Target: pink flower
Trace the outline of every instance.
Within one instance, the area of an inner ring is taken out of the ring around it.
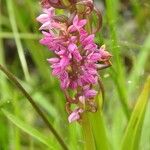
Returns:
[[[110,59],[112,55],[108,52],[105,50],[105,45],[102,45],[99,50],[99,51],[101,54],[100,61],[106,61]]]
[[[84,27],[87,21],[86,19],[79,20],[79,18],[77,14],[74,18],[73,23],[73,25],[72,25],[68,28],[69,32],[73,32],[78,31],[83,27]]]
[[[53,68],[52,74],[58,76],[63,72],[64,72],[65,68],[69,65],[69,59],[68,58],[64,56],[63,58],[59,59],[59,63],[58,61],[54,63],[53,63],[51,67]]]
[[[52,64],[57,63],[59,62],[59,58],[49,58],[51,59],[47,59],[48,62]]]
[[[94,43],[94,39],[95,35],[94,34],[90,34],[92,35],[89,35],[83,39],[81,41],[82,45],[85,46],[89,44],[90,44]]]
[[[60,78],[59,76],[61,83],[61,88],[63,89],[67,89],[69,86],[70,82],[68,74],[65,70],[62,74],[61,72]]]
[[[88,55],[87,58],[89,62],[94,62],[95,63],[101,60],[102,55],[101,52],[96,51],[98,52],[93,52]]]
[[[83,114],[83,109],[78,108],[76,109],[69,115],[68,119],[69,123],[79,120],[81,116],[80,116],[82,112]]]
[[[85,89],[84,94],[85,98],[92,98],[96,96],[97,92],[97,91],[90,89],[86,90]]]
[[[78,62],[82,60],[82,58],[79,52],[77,45],[73,43],[70,43],[68,47],[69,52],[71,53],[74,59]]]
[[[55,8],[50,7],[52,8],[46,9],[47,8],[43,9],[43,11],[44,13],[40,15],[40,16],[36,18],[38,22],[39,21],[41,24],[42,22],[42,27],[41,25],[40,30],[49,29],[53,28],[52,27],[51,25],[53,21],[52,18],[55,14],[54,9]]]
[[[72,89],[77,89],[78,85],[78,84],[77,80],[71,80],[69,87]]]
[[[96,50],[97,49],[97,45],[94,43],[94,39],[95,35],[93,34],[89,35],[84,36],[84,39],[83,36],[80,40],[84,48],[84,50],[91,52]]]

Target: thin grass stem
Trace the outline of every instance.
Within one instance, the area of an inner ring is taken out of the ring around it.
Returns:
[[[40,39],[43,37],[39,34],[31,33],[18,33],[18,37],[21,39],[33,39],[38,40],[36,39]],[[14,34],[10,32],[0,32],[0,38],[4,38],[8,39],[9,38],[14,39]]]
[[[6,1],[7,3],[8,13],[9,15],[10,23],[12,27],[12,29],[14,36],[18,52],[18,54],[20,59],[21,65],[26,79],[28,82],[30,78],[27,64],[23,49],[23,47],[21,41],[19,37],[19,35],[16,22],[15,20],[15,16],[13,7],[13,3],[12,0],[8,0]]]

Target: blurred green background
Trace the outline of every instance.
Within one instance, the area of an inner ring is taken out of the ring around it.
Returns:
[[[103,113],[104,112],[107,133],[108,137],[111,142],[111,150],[117,150],[119,145],[132,109],[134,107],[135,101],[141,90],[144,82],[146,78],[150,73],[150,0],[95,0],[96,6],[101,10],[103,17],[103,26],[101,30],[97,35],[95,41],[100,45],[105,43],[108,51],[113,55],[111,68],[101,71],[100,73],[105,89],[106,96]],[[46,60],[53,55],[44,47],[39,44],[39,40],[42,36],[38,30],[39,24],[37,23],[36,18],[41,12],[41,8],[38,0],[0,0],[0,63],[6,66],[17,77],[20,82],[35,100],[45,114],[47,114],[49,120],[62,137],[67,144],[70,150],[82,150],[84,141],[83,141],[81,128],[78,123],[69,124],[67,118],[67,114],[65,110],[65,98],[59,86],[59,83],[57,79],[51,75],[50,67]],[[39,116],[34,110],[30,104],[26,99],[10,81],[6,77],[1,71],[0,74],[0,109],[3,108],[11,113],[12,117],[11,115],[0,110],[0,150],[44,150],[49,149],[45,142],[48,138],[51,142],[51,145],[55,147],[54,149],[61,149],[59,145],[49,131]],[[150,123],[150,104],[148,104],[144,123],[140,145],[140,150],[150,150],[150,131],[149,127]],[[96,17],[93,17],[93,21],[96,25]],[[45,141],[41,140],[45,138]]]

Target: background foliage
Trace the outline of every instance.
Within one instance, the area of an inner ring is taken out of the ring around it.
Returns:
[[[140,150],[150,150],[150,132],[149,128],[150,120],[150,104],[143,95],[150,93],[148,80],[142,94],[137,103],[136,99],[140,94],[145,81],[150,72],[150,64],[149,60],[150,56],[150,0],[100,0],[95,2],[97,7],[101,9],[103,17],[103,27],[97,35],[96,41],[99,45],[106,44],[108,51],[113,54],[112,62],[113,66],[100,72],[104,84],[106,97],[103,112],[103,117],[110,148],[112,150],[120,149],[120,144],[122,141],[122,150],[127,146],[132,147],[131,149],[137,149],[137,142]],[[36,101],[36,102],[47,116],[50,121],[60,134],[71,150],[79,150],[83,149],[84,142],[82,134],[81,127],[78,123],[69,124],[67,120],[67,115],[65,109],[65,98],[59,87],[57,79],[51,76],[50,69],[46,59],[53,55],[46,48],[40,45],[38,41],[41,37],[38,30],[39,26],[35,19],[39,14],[41,9],[38,0],[0,0],[0,64],[4,65],[17,76],[19,81]],[[60,147],[41,119],[26,99],[14,86],[1,71],[0,74],[0,150],[22,150],[29,149],[33,150],[57,149],[61,149]],[[107,142],[101,138],[99,144]],[[130,146],[130,138],[134,140]],[[96,24],[96,18],[92,20]],[[135,137],[142,137],[137,139]]]

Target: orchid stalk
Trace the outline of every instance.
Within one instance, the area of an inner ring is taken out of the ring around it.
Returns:
[[[62,1],[58,0],[42,0],[41,3],[43,8],[43,12],[38,18],[37,16],[37,21],[42,24],[40,28],[43,35],[43,37],[40,41],[41,44],[47,47],[49,51],[53,52],[54,57],[46,60],[51,64],[52,71],[52,75],[56,76],[60,81],[60,86],[65,95],[66,99],[66,110],[68,114],[68,119],[69,123],[77,121],[82,124],[83,128],[85,129],[85,133],[90,131],[90,124],[88,119],[87,112],[96,112],[99,107],[95,101],[95,98],[99,92],[101,88],[99,70],[109,67],[111,65],[110,61],[111,55],[105,48],[105,45],[99,46],[94,42],[95,34],[100,29],[101,25],[101,15],[99,11],[95,8],[92,0],[76,1],[78,0],[66,0]],[[98,19],[98,25],[94,30],[92,27],[89,16],[96,12]],[[90,141],[92,134],[88,134],[85,136],[86,142]],[[57,14],[57,9],[64,9],[63,14]],[[74,93],[71,97],[70,91]],[[90,148],[93,144],[89,142]]]

